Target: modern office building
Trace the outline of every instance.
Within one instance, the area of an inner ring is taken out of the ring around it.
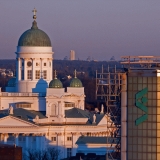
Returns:
[[[158,69],[159,57],[149,56],[138,56],[136,57],[129,57],[125,59],[122,63],[125,68],[126,78],[125,76],[126,88],[126,95],[122,93],[122,97],[121,101],[123,101],[121,116],[121,131],[122,129],[121,136],[121,160],[160,160],[160,70]]]
[[[160,57],[156,56],[123,56],[121,63],[123,66],[118,71],[115,66],[115,68],[108,68],[108,72],[106,73],[103,72],[103,66],[101,72],[96,73],[96,80],[97,100],[106,104],[107,106],[107,113],[111,120],[112,119],[116,127],[116,131],[114,136],[117,140],[117,144],[114,149],[114,153],[108,153],[107,156],[108,159],[134,160],[160,160],[160,68]],[[107,130],[111,132],[112,124],[107,124]]]

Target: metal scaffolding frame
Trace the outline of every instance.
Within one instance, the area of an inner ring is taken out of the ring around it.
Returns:
[[[121,98],[122,78],[122,70],[118,71],[116,68],[116,65],[114,69],[108,67],[108,69],[107,73],[104,73],[103,69],[103,65],[102,67],[102,70],[99,74],[96,70],[96,97],[97,101],[101,103],[101,104],[105,104],[107,109],[106,110],[106,115],[108,116],[107,125],[107,134],[108,132],[107,144],[110,144],[110,146],[107,152],[106,159],[111,160],[120,160],[121,158]]]

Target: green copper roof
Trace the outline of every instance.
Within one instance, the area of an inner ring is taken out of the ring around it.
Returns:
[[[43,31],[39,29],[38,30],[37,24],[38,23],[34,20],[32,24],[32,25],[31,29],[28,30],[23,33],[19,39],[18,44],[18,46],[51,46],[51,42],[50,39],[47,34]]]
[[[56,78],[52,80],[49,84],[49,88],[63,88],[63,84],[62,83],[59,79]]]
[[[70,87],[83,87],[82,82],[76,77],[74,78],[73,78],[70,84]]]
[[[11,87],[15,87],[16,83],[16,77],[11,78],[8,82],[8,85],[6,86]]]

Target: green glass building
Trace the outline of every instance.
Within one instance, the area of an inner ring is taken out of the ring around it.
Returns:
[[[151,69],[140,68],[142,69],[129,69],[127,73],[127,109],[127,116],[126,135],[126,159],[129,160],[159,160],[160,158],[160,70],[149,68]],[[122,111],[122,117],[124,116],[125,117],[124,113]],[[123,150],[123,144],[122,146],[122,152]],[[124,128],[122,125],[122,129]],[[123,133],[122,136],[123,138]]]

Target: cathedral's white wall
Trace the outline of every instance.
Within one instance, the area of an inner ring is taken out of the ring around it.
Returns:
[[[16,73],[17,73],[16,77],[17,81],[16,88],[16,92],[45,92],[47,87],[44,87],[44,84],[41,84],[41,89],[37,89],[35,85],[39,84],[39,79],[43,78],[48,84],[52,79],[52,64],[53,56],[52,47],[38,47],[22,46],[18,46],[17,49],[16,56],[17,54],[16,61]]]
[[[63,126],[59,125],[55,125],[37,126],[31,123],[30,125],[26,124],[26,122],[22,120],[17,120],[19,119],[12,117],[18,121],[16,122],[13,121],[12,118],[8,117],[8,119],[7,123],[4,128],[3,120],[4,118],[0,119],[0,134],[2,134],[6,135],[6,133],[11,135],[16,134],[17,136],[16,145],[18,146],[22,146],[24,151],[28,148],[35,150],[40,150],[47,149],[47,147],[54,147],[59,149],[61,153],[60,155],[62,159],[67,157],[67,148],[71,148],[72,150],[72,156],[75,156],[77,152],[83,151],[84,153],[88,153],[92,151],[93,151],[97,154],[105,154],[106,148],[107,146],[103,144],[98,144],[88,145],[88,147],[84,149],[82,145],[77,145],[76,143],[79,137],[83,135],[86,136],[88,132],[89,133],[95,134],[97,136],[106,136],[106,124],[102,126],[95,126],[89,125],[91,126],[81,125],[65,125]],[[11,144],[12,142],[8,140],[7,140],[6,144]],[[20,124],[18,128],[17,129],[16,124]],[[57,137],[55,141],[54,142],[53,137]],[[1,138],[3,144],[3,137],[2,140]],[[10,124],[9,126],[7,125]],[[21,133],[23,134],[18,134]]]
[[[15,103],[24,102],[32,103],[31,104],[31,108],[26,108],[24,109],[39,111],[45,111],[46,109],[46,102],[45,97],[31,96],[1,96],[0,99],[0,110],[8,109],[11,106],[15,107]]]
[[[16,83],[16,89],[17,87],[16,91],[22,93],[22,92],[26,93],[26,92],[28,93],[33,93],[31,92],[36,93],[46,92],[46,88],[47,88],[50,81],[46,81],[46,83],[42,83],[38,80],[39,81],[18,81],[18,83]]]
[[[43,52],[44,53],[49,52],[53,54],[52,49],[52,47],[47,47],[41,46],[43,47],[39,46],[37,47],[33,46],[35,47],[27,46],[17,46],[17,52],[24,53],[42,53]]]
[[[67,87],[67,92],[73,94],[81,95],[84,94],[84,87],[79,87],[81,88],[76,87],[78,88],[74,87]]]
[[[65,92],[64,93],[64,88],[47,88],[46,96],[55,96],[55,94],[58,98],[59,97],[63,96]]]

